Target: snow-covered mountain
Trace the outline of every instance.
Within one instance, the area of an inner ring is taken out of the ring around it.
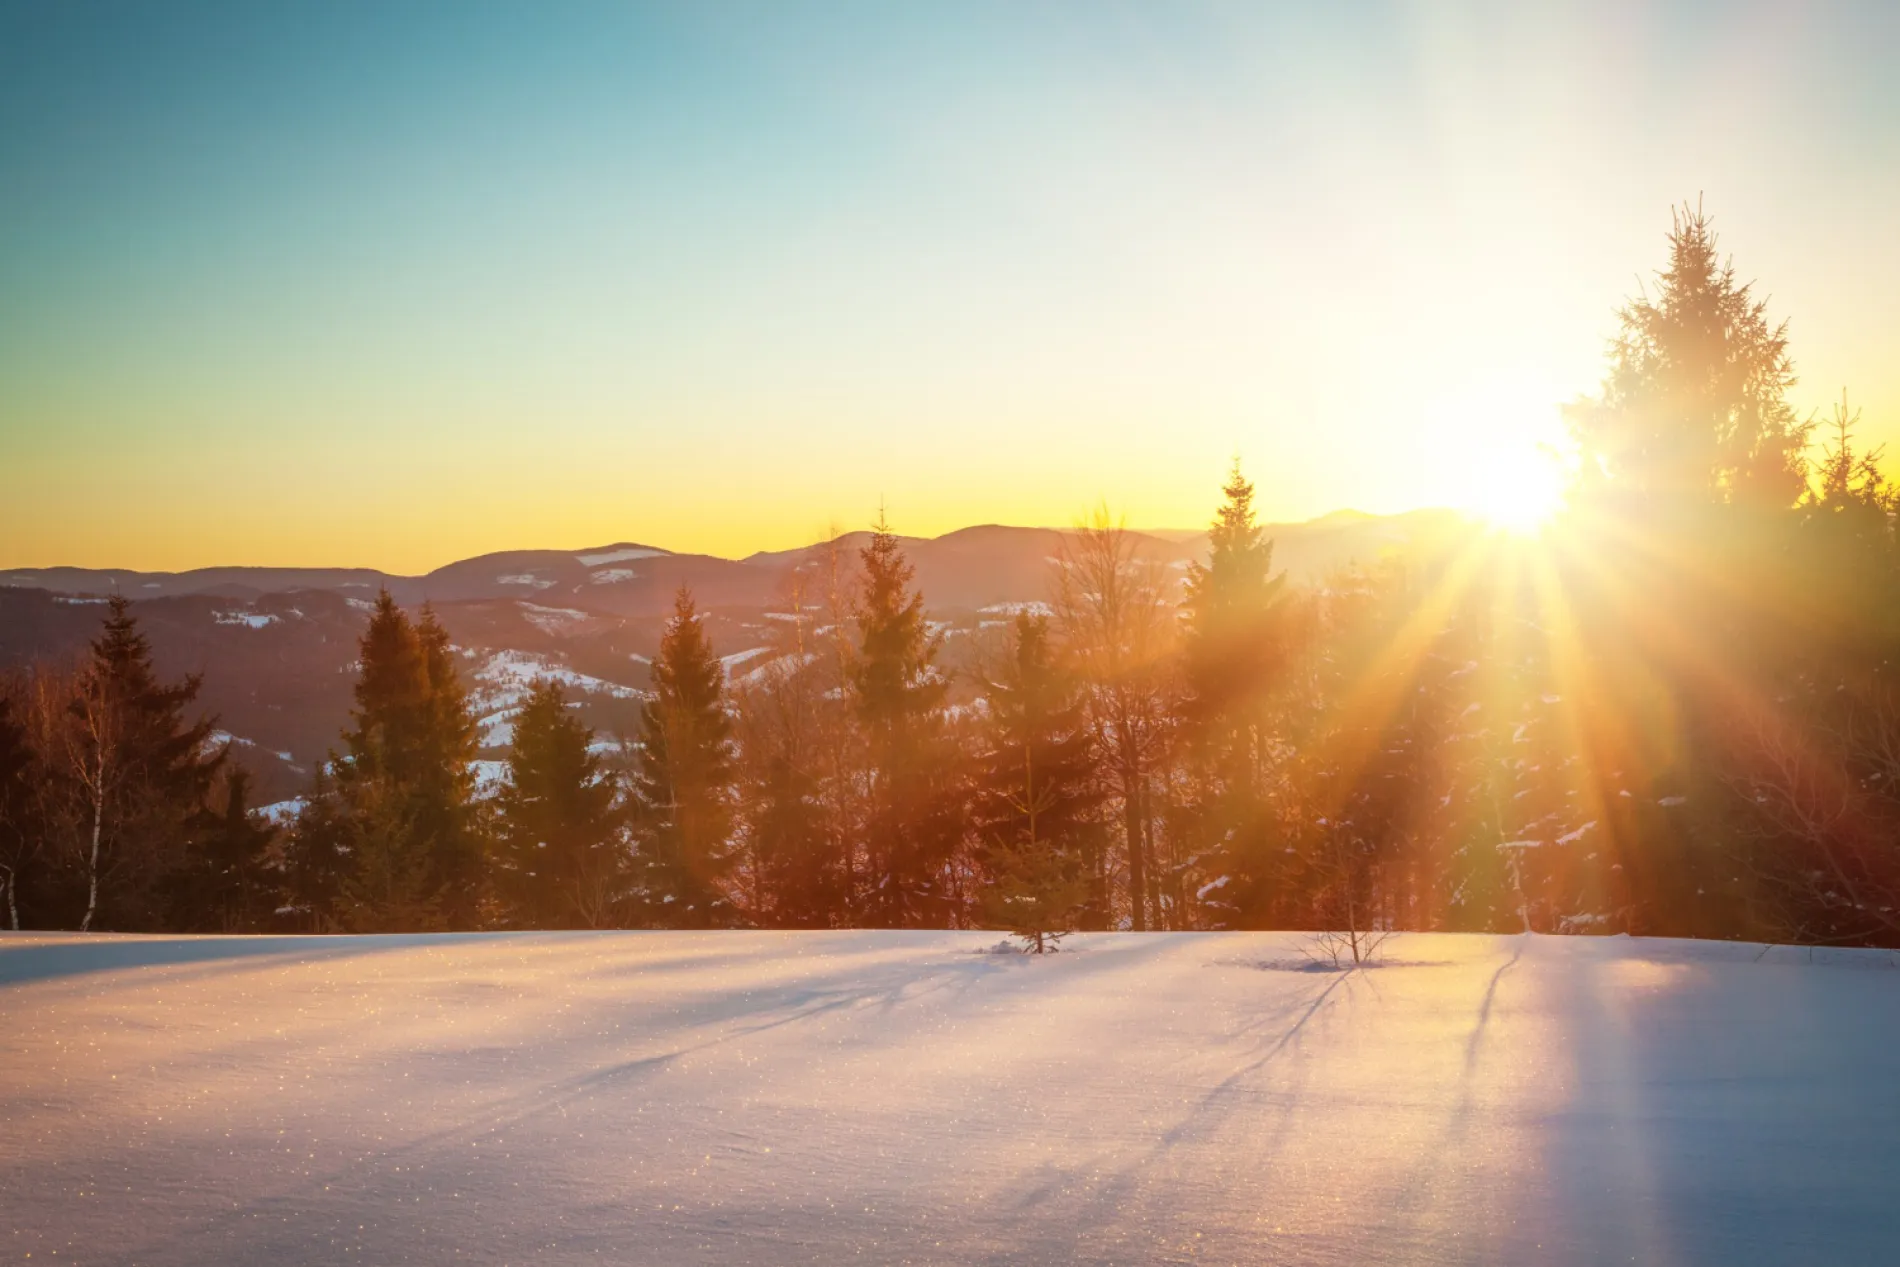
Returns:
[[[178,573],[62,568],[0,570],[0,668],[36,659],[71,660],[96,631],[107,594],[131,597],[163,673],[202,675],[202,702],[235,741],[235,754],[256,772],[265,801],[299,792],[347,722],[355,676],[356,643],[379,588],[406,605],[431,602],[460,652],[491,757],[509,744],[515,697],[537,676],[561,676],[595,727],[607,736],[631,732],[660,633],[678,587],[692,588],[715,648],[736,676],[756,671],[796,593],[807,607],[818,602],[828,547],[820,545],[733,560],[620,542],[576,551],[522,550],[478,556],[411,578],[364,569],[210,568]],[[1047,600],[1062,534],[1054,530],[987,525],[903,542],[954,666],[1016,609]],[[1456,522],[1443,511],[1391,517],[1348,515],[1268,528],[1288,572],[1302,579]],[[1207,548],[1205,534],[1144,534],[1144,548],[1180,573]],[[850,534],[835,544],[850,563],[868,534]]]

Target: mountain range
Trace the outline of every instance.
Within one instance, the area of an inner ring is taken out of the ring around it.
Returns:
[[[632,733],[651,658],[678,587],[692,588],[715,648],[736,676],[771,648],[773,616],[783,617],[801,587],[806,607],[817,601],[814,571],[825,565],[827,544],[729,559],[621,542],[588,549],[506,551],[458,561],[417,577],[353,568],[214,567],[174,573],[61,567],[0,569],[0,669],[33,661],[71,662],[83,652],[110,594],[130,597],[162,673],[201,675],[203,707],[215,714],[237,757],[253,770],[265,801],[295,796],[348,721],[358,636],[380,588],[408,607],[430,602],[463,657],[491,777],[510,740],[513,711],[535,677],[558,676],[604,736]],[[1047,600],[1063,534],[1053,529],[984,525],[935,537],[901,539],[953,669],[973,658],[973,648],[1017,606]],[[1342,512],[1304,523],[1267,525],[1277,565],[1296,581],[1312,581],[1351,561],[1370,561],[1394,546],[1454,531],[1462,521],[1450,511],[1416,511],[1390,517]],[[1208,550],[1206,532],[1138,533],[1143,551],[1181,574]],[[868,534],[855,532],[829,544],[851,561]]]

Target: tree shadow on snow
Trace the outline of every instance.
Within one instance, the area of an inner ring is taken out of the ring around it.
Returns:
[[[208,964],[223,960],[276,959],[286,961],[313,961],[470,940],[480,934],[390,934],[344,937],[306,936],[202,936],[168,937],[118,936],[37,942],[13,947],[0,941],[0,986],[21,985],[77,975],[137,968]]]

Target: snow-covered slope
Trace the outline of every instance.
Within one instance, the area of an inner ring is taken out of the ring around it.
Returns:
[[[997,936],[947,933],[620,933],[333,939],[0,937],[0,1221],[13,1259],[157,1264],[391,1262],[696,1262],[1883,1263],[1900,1243],[1900,973],[1891,954],[1658,941],[1412,936],[1389,943],[1390,965],[1352,974],[1306,971],[1293,935],[1090,935],[1051,959],[981,953]]]

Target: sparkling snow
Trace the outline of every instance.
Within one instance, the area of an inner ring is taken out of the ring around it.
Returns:
[[[0,936],[0,1013],[7,1017],[0,1096],[0,1221],[13,1259],[155,1264],[397,1262],[831,1263],[835,1262],[1664,1263],[1888,1263],[1900,1229],[1893,1177],[1900,1172],[1900,973],[1891,954],[1614,938],[1406,936],[1387,943],[1388,965],[1364,972],[1314,971],[1294,935],[1082,935],[1048,958],[992,953],[996,933],[537,934],[353,939]]]

